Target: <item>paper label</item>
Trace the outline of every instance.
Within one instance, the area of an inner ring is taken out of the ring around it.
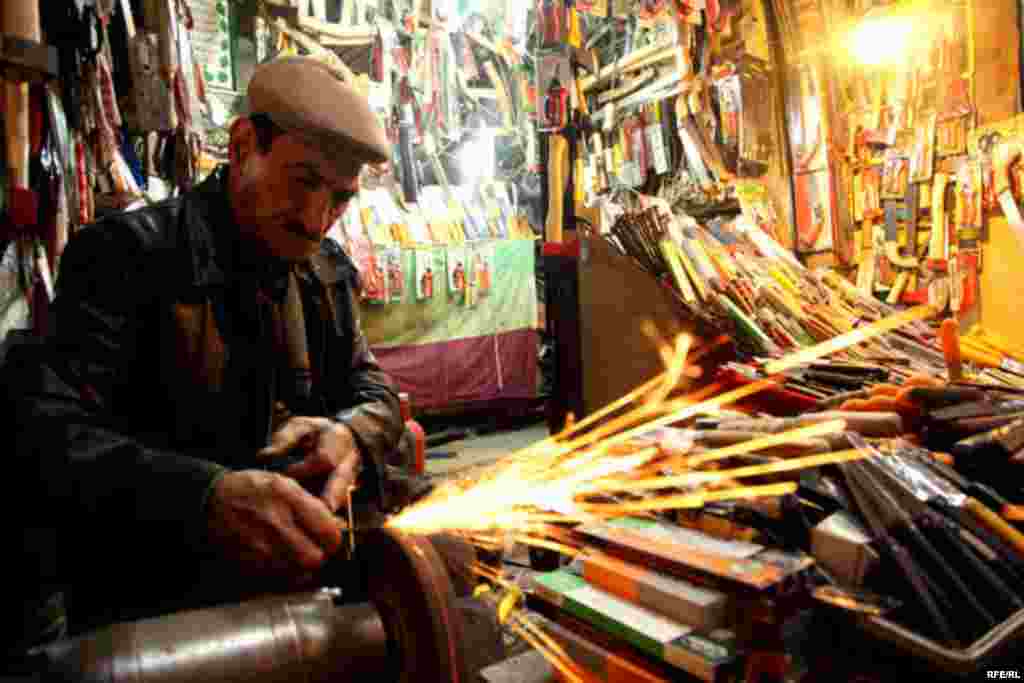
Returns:
[[[603,116],[602,129],[606,132],[610,132],[614,129],[615,115],[616,110],[614,102],[608,102],[603,109]]]
[[[651,152],[651,163],[656,174],[666,174],[669,170],[669,164],[661,125],[657,123],[647,126],[646,131],[648,142],[648,147]]]
[[[631,629],[661,643],[668,643],[692,631],[691,627],[672,622],[649,610],[637,606],[588,585],[585,585],[570,592],[567,597],[602,614],[610,617]]]
[[[700,532],[680,527],[627,519],[613,520],[606,523],[610,526],[632,529],[646,536],[689,546],[706,553],[736,559],[742,559],[752,557],[765,549],[762,545],[739,541],[729,541],[715,538]]]

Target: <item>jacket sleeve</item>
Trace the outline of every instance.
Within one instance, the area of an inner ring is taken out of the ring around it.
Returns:
[[[116,409],[127,378],[138,377],[139,368],[152,364],[148,355],[158,351],[140,346],[143,330],[157,309],[156,282],[141,232],[129,225],[114,220],[84,229],[69,244],[62,259],[50,334],[44,343],[8,358],[3,371],[18,399],[15,411],[19,426],[18,452],[19,467],[60,516],[79,525],[163,534],[169,548],[179,548],[205,536],[205,500],[224,469],[216,464],[176,453],[150,448],[132,436],[132,426]]]
[[[351,429],[364,457],[364,476],[369,489],[383,498],[384,466],[397,462],[397,447],[404,429],[397,392],[391,379],[378,364],[370,349],[360,324],[353,282],[345,277],[336,285],[334,298],[338,323],[343,327],[342,332],[352,340],[352,355],[347,364],[349,375],[342,381],[334,382],[334,404],[339,408],[333,417]]]

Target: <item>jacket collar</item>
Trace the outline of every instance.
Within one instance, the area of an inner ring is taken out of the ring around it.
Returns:
[[[227,280],[246,279],[255,280],[259,287],[273,298],[282,298],[287,286],[287,278],[292,264],[258,254],[242,236],[230,206],[227,180],[228,166],[219,166],[186,197],[186,217],[192,252],[194,284],[198,286],[223,285]]]

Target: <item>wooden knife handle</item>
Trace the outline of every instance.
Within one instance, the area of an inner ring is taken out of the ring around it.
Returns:
[[[961,351],[959,337],[959,324],[957,320],[951,317],[942,322],[940,328],[940,337],[944,356],[950,381],[959,381],[962,376],[962,370]]]
[[[563,135],[551,134],[548,139],[549,149],[548,172],[548,208],[546,220],[545,240],[549,242],[561,243],[563,239],[563,226],[564,198],[565,186],[568,175],[568,141]]]

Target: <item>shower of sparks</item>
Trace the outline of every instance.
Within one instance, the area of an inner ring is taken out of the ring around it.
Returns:
[[[736,469],[697,469],[701,466],[717,467],[723,459],[842,431],[846,425],[841,421],[832,421],[682,458],[655,445],[649,435],[653,430],[717,411],[775,385],[770,378],[725,391],[716,383],[686,394],[688,360],[721,345],[719,339],[691,353],[692,337],[683,333],[671,344],[663,343],[665,371],[582,421],[571,424],[561,432],[507,456],[475,476],[445,483],[423,500],[390,519],[388,526],[412,533],[457,532],[484,549],[493,551],[502,545],[500,538],[574,555],[573,548],[548,536],[551,525],[599,520],[639,512],[698,507],[710,500],[784,495],[789,489],[784,484],[742,486],[738,479],[793,471],[859,457],[857,453],[826,455]]]

